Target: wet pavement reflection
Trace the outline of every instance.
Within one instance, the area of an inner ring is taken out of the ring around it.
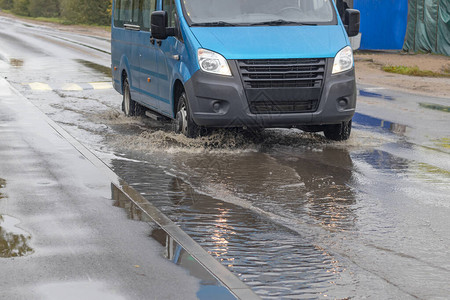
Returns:
[[[189,271],[190,274],[200,280],[200,288],[196,295],[200,300],[219,299],[236,299],[236,297],[231,294],[229,290],[220,284],[215,277],[214,277],[202,266],[182,247],[172,238],[161,229],[154,229],[151,234],[152,237],[165,247],[165,251],[164,256],[174,263]]]
[[[82,59],[76,59],[75,61],[84,66],[88,68],[93,70],[95,72],[102,74],[106,77],[110,78],[112,77],[111,68],[106,67],[95,63],[93,62]]]
[[[20,257],[28,255],[34,253],[33,249],[29,245],[31,239],[31,235],[16,227],[16,225],[20,223],[20,221],[16,219],[6,215],[0,215],[0,258],[7,258]]]
[[[10,216],[0,214],[0,258],[7,258],[20,257],[28,255],[33,253],[34,251],[29,244],[32,236],[16,226],[20,223],[20,221]],[[0,205],[1,201],[5,201],[6,197],[2,190],[6,187],[6,180],[0,178]]]
[[[3,190],[6,186],[6,180],[5,180],[1,178],[0,179],[0,199],[4,198],[5,197],[2,193],[2,188]]]
[[[241,206],[221,201],[194,190],[191,185],[178,178],[169,175],[156,168],[144,164],[122,161],[114,161],[115,171],[136,184],[132,186],[145,195],[156,206],[166,214],[212,255],[254,289],[256,293],[265,298],[318,296],[334,290],[347,286],[347,291],[353,283],[353,280],[340,263],[338,259],[324,249],[312,243],[311,235],[302,236],[272,222],[268,219],[248,210],[242,210]],[[139,179],[133,176],[140,174]]]
[[[247,144],[236,143],[234,149],[218,140],[215,148],[195,148],[197,140],[186,144],[179,142],[159,146],[169,152],[164,154],[144,143],[130,155],[143,162],[116,160],[112,162],[115,171],[174,221],[210,253],[237,275],[259,295],[264,298],[315,298],[329,296],[336,298],[364,297],[374,294],[373,288],[379,290],[375,294],[383,298],[392,293],[378,289],[389,276],[375,274],[390,266],[376,266],[369,268],[377,271],[360,274],[345,257],[348,250],[367,249],[365,260],[371,261],[371,252],[378,251],[389,256],[408,257],[418,264],[437,266],[436,262],[423,261],[407,248],[397,248],[396,242],[408,229],[390,222],[391,216],[380,214],[376,199],[395,191],[397,199],[410,198],[418,188],[423,194],[433,190],[434,203],[442,203],[449,180],[448,172],[437,167],[403,158],[382,150],[360,145],[351,140],[343,144],[329,143],[318,135],[308,135],[295,131],[265,131],[260,141],[247,139]],[[367,118],[368,127],[372,124],[384,131],[396,128],[393,124]],[[374,172],[376,180],[371,183],[364,178]],[[358,237],[362,234],[371,241],[370,247]],[[149,139],[149,144],[153,144],[153,135],[141,136]],[[363,284],[372,288],[354,288]],[[380,219],[373,219],[372,214],[379,214]],[[435,244],[434,237],[430,237],[430,245]],[[395,238],[386,240],[386,233]],[[409,271],[402,269],[400,277]],[[145,148],[151,153],[142,153]]]
[[[365,97],[376,98],[380,99],[391,100],[389,101],[395,100],[392,96],[382,95],[384,94],[369,91],[367,90],[362,89],[360,90],[359,91],[359,95]]]
[[[359,113],[354,114],[353,122],[358,125],[361,125],[386,130],[399,135],[404,135],[406,132],[408,128],[406,125],[399,124],[387,121],[370,116]]]
[[[217,299],[236,299],[236,297],[225,287],[209,272],[182,247],[169,235],[156,224],[141,210],[132,202],[125,197],[113,195],[114,202],[114,206],[125,209],[130,219],[149,223],[153,229],[150,236],[158,242],[164,247],[164,255],[168,260],[185,269],[193,276],[194,276],[200,280],[200,288],[197,294],[198,299],[202,300]]]
[[[25,62],[21,59],[17,59],[14,58],[10,59],[10,62],[11,66],[16,67],[22,67],[24,63]]]

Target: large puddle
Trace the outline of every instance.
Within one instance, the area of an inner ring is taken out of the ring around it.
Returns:
[[[348,262],[338,253],[325,249],[329,240],[334,240],[333,236],[353,238],[366,220],[361,220],[361,173],[360,166],[366,167],[379,175],[401,179],[406,178],[420,185],[431,184],[437,187],[448,183],[447,175],[434,169],[424,172],[425,166],[370,147],[358,148],[354,151],[347,149],[356,142],[352,140],[341,143],[331,143],[319,134],[312,135],[293,130],[265,130],[258,139],[244,133],[218,135],[191,140],[168,132],[143,130],[141,134],[135,131],[129,138],[123,136],[117,146],[127,148],[133,152],[130,156],[142,161],[120,160],[111,161],[116,172],[175,222],[214,257],[229,269],[264,299],[297,298],[320,298],[326,295],[339,299],[350,298],[363,298],[370,294],[370,289],[355,289],[359,284],[373,281],[348,268]],[[401,135],[407,128],[400,125],[359,114],[358,125],[377,128],[382,132],[388,131]],[[393,188],[400,188],[403,183],[393,183]]]
[[[115,201],[114,205],[126,209],[130,219],[148,222],[154,228],[151,233],[150,236],[158,242],[164,247],[164,257],[172,262],[188,271],[193,276],[200,280],[200,288],[197,294],[198,299],[203,300],[218,299],[229,300],[237,298],[225,287],[209,272],[166,232],[160,228],[140,210],[130,201],[119,197],[119,199]]]
[[[159,169],[146,164],[120,160],[113,162],[115,171],[132,184],[134,188],[150,199],[152,203],[167,215],[214,257],[230,270],[262,297],[270,299],[305,297],[317,298],[328,293],[332,295],[353,295],[349,292],[355,284],[352,277],[341,263],[340,259],[314,243],[314,232],[305,232],[301,235],[275,223],[252,210],[243,210],[241,205],[220,201],[196,190],[183,180],[172,176]],[[312,195],[305,205],[304,212],[322,226],[329,227],[349,226],[352,221],[351,212],[341,207],[353,204],[340,199],[337,194],[335,199],[316,199]],[[181,250],[171,245],[164,236],[159,239],[166,247],[167,257],[181,265],[190,265],[192,262],[187,253],[183,254]],[[281,210],[290,208],[289,215],[298,208],[302,209],[304,201],[298,196],[299,205],[295,205],[292,201],[282,206]],[[340,182],[333,183],[330,179],[330,188],[325,195],[336,192],[334,187]],[[328,214],[321,216],[319,210],[328,211]],[[285,189],[296,189],[293,184]],[[242,179],[243,174],[233,174]],[[224,197],[230,198],[231,194],[223,194]],[[346,218],[343,214],[350,214],[350,218]],[[303,186],[298,186],[297,190],[302,190]],[[232,169],[233,164],[224,174]],[[310,183],[319,187],[318,183]],[[218,169],[223,164],[219,162]],[[154,237],[159,232],[153,232]],[[241,161],[235,163],[243,165]],[[345,197],[343,193],[340,197]]]

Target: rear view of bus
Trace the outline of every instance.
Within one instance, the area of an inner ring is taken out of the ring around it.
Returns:
[[[201,128],[252,127],[264,128],[277,127],[297,127],[303,130],[315,132],[323,131],[326,137],[333,140],[344,140],[350,138],[351,122],[356,107],[356,89],[353,56],[348,37],[358,34],[359,28],[359,12],[348,8],[340,17],[333,2],[326,0],[225,0],[115,0],[112,31],[112,62],[114,86],[124,97],[123,109],[127,115],[134,115],[145,110],[173,119],[175,130],[191,137],[197,136]]]

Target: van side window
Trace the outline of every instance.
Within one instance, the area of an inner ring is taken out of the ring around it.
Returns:
[[[139,24],[139,21],[141,13],[140,11],[141,3],[139,3],[143,1],[138,0],[134,0],[133,3],[133,9],[132,24]]]
[[[167,11],[168,13],[168,26],[171,27],[175,27],[176,25],[176,16],[175,18],[176,12],[176,8],[174,0],[164,0],[163,3],[163,10]]]
[[[116,0],[115,6],[114,17],[114,25],[117,27],[122,27],[126,23],[131,23],[133,20],[133,1],[131,0]]]
[[[150,30],[151,24],[151,13],[155,11],[156,9],[157,0],[141,0],[142,6],[142,17],[140,25],[142,30]]]

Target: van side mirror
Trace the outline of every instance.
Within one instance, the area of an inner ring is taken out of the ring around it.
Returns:
[[[352,9],[347,9],[345,12],[344,25],[346,30],[349,37],[352,37],[358,35],[360,28],[360,13],[358,10]]]
[[[168,26],[168,15],[167,11],[154,11],[151,15],[151,31],[152,37],[156,39],[163,40],[167,39],[167,37],[176,35],[176,31],[175,28],[169,27]]]

